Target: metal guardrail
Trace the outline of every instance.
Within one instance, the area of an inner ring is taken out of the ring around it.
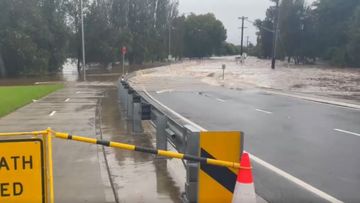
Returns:
[[[199,136],[200,130],[185,121],[181,121],[174,119],[174,116],[162,109],[157,102],[152,100],[148,95],[141,91],[135,91],[129,84],[129,83],[123,80],[119,80],[118,87],[118,95],[121,107],[128,120],[132,122],[132,129],[133,133],[143,133],[142,120],[147,120],[151,121],[156,130],[156,150],[167,150],[169,142],[179,153],[187,154],[193,156],[198,156],[199,150]],[[198,198],[198,185],[199,175],[198,173],[199,163],[191,160],[183,161],[186,171],[186,178],[184,200],[186,202],[196,202]]]

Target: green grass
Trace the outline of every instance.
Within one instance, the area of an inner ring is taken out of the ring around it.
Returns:
[[[38,99],[48,95],[48,94],[64,87],[63,84],[55,84],[53,85],[43,85],[21,86],[1,86],[0,89],[0,117],[1,117],[27,104],[31,103],[33,99]]]

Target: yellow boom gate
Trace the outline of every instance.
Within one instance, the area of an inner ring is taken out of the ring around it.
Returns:
[[[53,131],[49,127],[48,130],[28,132],[0,133],[0,137],[5,139],[0,139],[0,191],[0,202],[17,203],[25,202],[40,203],[54,203],[52,156],[52,137],[86,143],[101,145],[108,147],[153,154],[170,158],[183,159],[189,161],[200,163],[198,168],[199,178],[197,191],[198,195],[197,202],[231,202],[233,190],[236,180],[236,174],[238,169],[243,168],[250,169],[245,167],[240,166],[239,162],[242,150],[243,137],[241,132],[201,132],[200,137],[199,156],[164,150],[159,150],[117,142],[97,139],[60,132]]]

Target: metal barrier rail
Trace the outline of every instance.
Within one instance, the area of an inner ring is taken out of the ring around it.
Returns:
[[[172,147],[180,154],[188,155],[192,157],[198,157],[200,152],[202,152],[200,140],[201,127],[195,125],[190,121],[163,105],[153,97],[144,89],[136,90],[124,79],[118,81],[118,98],[122,113],[131,124],[132,122],[132,131],[135,136],[140,136],[143,132],[142,121],[146,120],[150,122],[155,129],[156,135],[156,149],[164,151],[168,150],[168,147]],[[202,162],[196,161],[193,159],[185,159],[187,160],[182,162],[186,171],[185,192],[183,198],[183,202],[198,202],[199,198],[200,171]],[[240,145],[242,145],[243,139],[241,139]],[[235,167],[239,166],[236,163]],[[239,157],[241,152],[240,150]]]
[[[147,120],[151,122],[155,128],[156,132],[156,150],[168,150],[168,143],[175,148],[178,152],[194,156],[198,156],[200,151],[199,142],[200,129],[199,129],[187,122],[184,122],[165,110],[144,91],[135,91],[126,80],[119,80],[118,87],[118,95],[123,115],[126,115],[127,119],[132,122],[132,129],[133,133],[138,134],[143,132],[142,123],[143,120]],[[198,198],[199,169],[200,163],[192,160],[183,161],[186,172],[185,193],[183,197],[184,202],[197,202]]]
[[[241,167],[239,163],[232,162],[201,157],[185,154],[174,152],[173,151],[159,150],[132,145],[123,143],[104,140],[91,138],[87,137],[72,135],[67,133],[63,133],[52,131],[52,132],[56,138],[65,139],[81,142],[89,143],[93,144],[102,145],[107,147],[118,148],[120,149],[134,151],[146,153],[172,158],[188,160],[202,163],[212,165],[224,167],[229,167],[237,169],[252,169],[248,167]]]

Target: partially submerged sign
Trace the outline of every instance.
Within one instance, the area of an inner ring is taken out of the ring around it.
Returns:
[[[0,140],[0,202],[13,203],[27,202],[36,203],[45,203],[45,176],[43,143],[41,139],[18,139],[16,140]]]

